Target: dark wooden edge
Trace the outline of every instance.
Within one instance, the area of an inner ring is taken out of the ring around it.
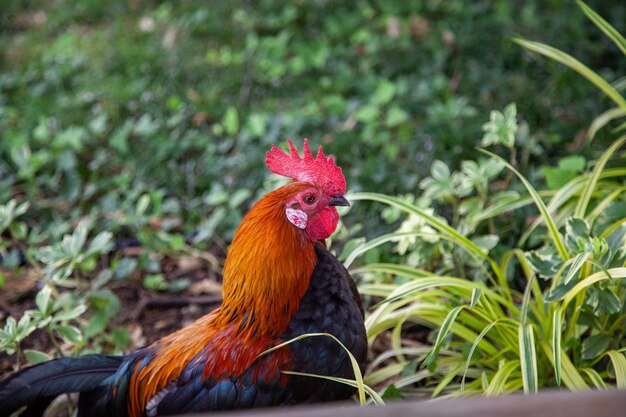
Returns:
[[[389,417],[556,417],[626,417],[626,390],[609,390],[607,391],[594,391],[572,392],[558,391],[544,392],[533,395],[523,395],[519,394],[506,396],[456,399],[440,399],[425,401],[412,401],[398,402],[378,407],[374,405],[363,407],[350,403],[343,403],[275,408],[224,413],[195,414],[196,417],[222,416],[243,417]]]

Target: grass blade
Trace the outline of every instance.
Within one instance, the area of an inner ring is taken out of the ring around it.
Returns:
[[[418,207],[399,198],[376,193],[359,192],[353,194],[349,197],[351,201],[364,200],[368,200],[380,202],[397,208],[410,214],[414,214],[422,218],[431,226],[450,238],[450,240],[464,248],[469,252],[483,259],[489,258],[483,251],[468,238],[460,233],[450,226],[443,220],[426,212]]]
[[[623,135],[610,146],[601,156],[597,161],[596,165],[587,183],[583,189],[583,193],[578,202],[574,215],[576,217],[584,217],[586,210],[601,174],[607,162],[616,150],[620,148],[626,139],[626,135]]]
[[[572,261],[568,272],[562,284],[568,284],[571,280],[582,267],[588,259],[592,254],[591,252],[584,252],[578,254]]]
[[[484,391],[484,395],[488,396],[500,394],[506,392],[506,385],[509,380],[509,378],[519,367],[519,361],[515,360],[507,362],[497,370],[493,377]]]
[[[465,368],[462,379],[461,384],[461,391],[464,391],[465,387],[465,383],[466,377],[471,361],[473,354],[479,343],[485,336],[500,320],[493,321],[495,322],[490,323],[483,329],[474,342],[468,354],[468,359],[467,357]]]
[[[476,305],[479,300],[481,295],[482,295],[482,290],[479,288],[474,288],[472,291],[472,295],[471,300],[470,309],[473,309]]]
[[[626,109],[618,107],[611,109],[604,112],[595,118],[592,122],[588,130],[587,135],[587,139],[592,140],[593,139],[599,130],[600,130],[610,122],[618,118],[626,116]]]
[[[524,325],[520,325],[519,330],[520,360],[521,369],[524,393],[536,393],[538,390],[538,380],[537,363],[533,329],[531,324]]]
[[[553,313],[552,334],[552,351],[554,360],[553,362],[553,366],[555,373],[555,377],[557,385],[561,385],[562,356],[562,345],[561,341],[562,337],[562,313],[560,309],[556,309]]]
[[[332,339],[342,347],[346,351],[351,363],[355,377],[355,385],[358,390],[359,400],[361,405],[364,405],[366,401],[365,396],[366,389],[363,381],[363,377],[358,363],[353,355],[338,338],[331,334],[327,333],[309,333],[298,336],[266,350],[259,355],[259,357],[286,346],[299,340],[311,337],[328,337]],[[322,378],[333,378],[327,376],[319,375]]]
[[[567,251],[566,247],[553,219],[547,209],[545,204],[535,189],[525,177],[511,165],[502,158],[497,155],[483,149],[479,149],[480,151],[504,164],[509,169],[517,175],[524,185],[533,199],[541,214],[542,215],[547,226],[551,237],[561,257],[565,260],[569,259],[569,255]]]
[[[599,272],[593,274],[587,277],[578,283],[570,290],[564,295],[561,309],[564,308],[579,292],[596,283],[607,279],[626,278],[626,267],[621,267],[619,268],[614,268]]]
[[[595,72],[574,57],[548,45],[537,42],[529,41],[519,38],[514,38],[514,42],[529,50],[536,52],[563,64],[574,70],[594,84],[621,108],[626,110],[626,101],[614,87]]]
[[[561,370],[562,382],[568,389],[577,391],[589,389],[589,387],[582,377],[565,352],[561,350]],[[555,360],[550,346],[544,342],[541,346],[547,358],[554,366]]]
[[[436,341],[431,352],[429,354],[424,361],[424,365],[429,365],[433,364],[436,360],[438,356],[442,344],[451,327],[459,313],[466,307],[464,306],[457,306],[450,311],[444,320],[439,330]]]
[[[583,2],[579,0],[577,2],[579,6],[582,10],[595,25],[599,28],[617,45],[624,55],[626,55],[626,39],[611,25],[603,18]]]
[[[606,353],[610,358],[614,368],[616,379],[617,386],[620,390],[626,388],[626,358],[624,355],[624,353],[613,350],[606,352]]]
[[[584,368],[580,370],[582,371],[581,372],[585,373],[597,389],[605,390],[609,388],[608,387],[602,378],[596,370],[592,368]]]
[[[351,274],[376,273],[382,273],[394,275],[411,279],[421,278],[434,275],[433,273],[428,271],[400,264],[386,263],[373,263],[351,270]]]
[[[359,245],[350,252],[347,256],[344,262],[344,265],[347,269],[357,257],[370,250],[385,243],[392,241],[398,238],[410,236],[416,236],[423,235],[423,233],[417,232],[395,232],[376,237],[369,241]]]
[[[325,379],[351,386],[358,389],[357,381],[351,380],[350,379],[321,375],[291,371],[282,371],[283,374],[316,378]],[[376,405],[385,405],[384,400],[373,389],[366,385],[364,385],[365,391],[370,397]],[[364,406],[364,403],[360,404]]]

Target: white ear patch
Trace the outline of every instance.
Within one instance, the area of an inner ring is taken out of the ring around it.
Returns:
[[[296,209],[291,208],[287,207],[285,211],[287,217],[289,221],[297,227],[301,229],[305,229],[307,225],[308,217],[304,211]]]

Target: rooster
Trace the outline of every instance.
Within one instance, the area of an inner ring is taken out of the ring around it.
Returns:
[[[270,348],[305,333],[330,333],[340,340],[362,367],[366,358],[367,342],[360,299],[354,283],[346,269],[325,247],[325,241],[336,229],[339,219],[336,207],[350,205],[345,198],[346,182],[341,170],[331,157],[325,157],[321,145],[315,159],[305,138],[302,158],[290,139],[288,154],[273,146],[266,156],[266,163],[272,172],[293,179],[289,183],[267,194],[256,203],[242,221],[235,235],[224,266],[223,277],[223,301],[219,308],[188,326],[126,356],[88,355],[76,358],[61,358],[27,368],[0,382],[0,417],[5,417],[26,405],[22,416],[41,416],[53,398],[63,393],[79,392],[78,416],[129,417],[165,415],[347,399],[353,394],[353,388],[331,380],[284,373],[290,371],[354,379],[354,373],[347,352],[330,337],[308,337],[264,354]]]

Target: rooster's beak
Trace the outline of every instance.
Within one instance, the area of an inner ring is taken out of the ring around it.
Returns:
[[[350,204],[346,198],[342,196],[336,196],[338,197],[334,197],[328,202],[327,206],[350,206]]]

